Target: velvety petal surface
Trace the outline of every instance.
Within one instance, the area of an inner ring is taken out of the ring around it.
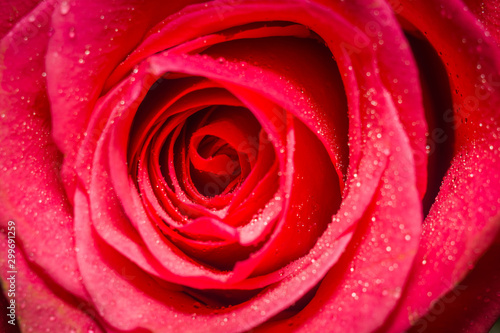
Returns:
[[[499,88],[500,76],[499,51],[494,41],[475,25],[476,18],[457,1],[441,2],[433,3],[404,3],[403,15],[426,36],[441,56],[450,76],[451,89],[458,92],[453,96],[455,107],[455,155],[435,202],[423,225],[423,232],[416,261],[401,302],[385,326],[386,330],[398,332],[412,324],[430,308],[433,302],[459,283],[473,267],[475,263],[493,241],[500,227],[497,215],[500,203],[499,183],[500,179],[497,168],[500,153],[498,108],[500,97]],[[436,31],[449,31],[446,38]]]
[[[34,261],[42,270],[63,287],[84,299],[87,297],[81,281],[74,250],[72,208],[65,194],[59,173],[62,161],[62,156],[52,140],[50,106],[47,98],[44,59],[49,35],[50,21],[45,22],[35,34],[23,37],[23,42],[19,44],[12,44],[13,36],[23,32],[26,26],[31,26],[31,16],[37,20],[51,13],[54,5],[49,1],[44,1],[29,16],[21,19],[11,31],[0,41],[3,52],[0,64],[2,75],[0,96],[0,166],[2,173],[2,181],[0,185],[0,197],[3,209],[0,213],[0,223],[4,226],[10,218],[16,222],[18,235],[30,260]]]
[[[469,9],[478,19],[491,36],[495,39],[498,45],[500,45],[500,2],[497,0],[493,0],[485,2],[481,2],[466,0],[465,3]]]
[[[18,238],[14,237],[15,243],[15,260],[8,260],[8,252],[9,246],[7,235],[9,229],[2,227],[0,250],[0,266],[2,273],[2,285],[5,293],[12,293],[15,304],[16,325],[19,325],[22,332],[41,332],[45,331],[68,332],[86,331],[106,332],[95,317],[95,312],[88,303],[80,300],[63,289],[56,283],[45,276],[41,270],[31,265],[25,258],[26,254],[21,247],[21,243],[17,242]],[[11,311],[5,310],[4,316]]]
[[[474,268],[467,277],[456,285],[449,291],[441,298],[433,302],[432,306],[427,313],[420,318],[412,327],[409,332],[413,333],[422,332],[441,332],[445,331],[462,332],[495,332],[492,326],[500,316],[500,270],[497,264],[500,251],[500,243],[498,241],[479,259]]]

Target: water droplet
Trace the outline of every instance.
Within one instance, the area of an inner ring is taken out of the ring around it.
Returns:
[[[60,12],[62,15],[66,15],[69,12],[70,8],[70,4],[66,1],[62,1],[64,2],[61,2],[60,8]]]

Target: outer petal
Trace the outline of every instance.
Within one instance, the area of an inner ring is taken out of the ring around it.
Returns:
[[[476,264],[473,271],[462,281],[446,294],[434,303],[427,313],[418,320],[409,331],[410,333],[435,332],[458,332],[463,333],[468,332],[472,333],[477,332],[488,332],[492,325],[500,317],[500,267],[498,264],[498,255],[500,252],[500,242],[497,241],[488,251]],[[495,332],[495,330],[490,330],[491,333]]]
[[[487,31],[495,38],[498,45],[500,45],[500,2],[497,0],[492,0],[481,2],[482,1],[465,0],[465,2],[469,8],[478,18],[484,26]]]
[[[72,208],[66,197],[59,175],[62,156],[55,146],[50,135],[50,110],[46,95],[45,72],[43,57],[45,53],[48,38],[49,22],[42,26],[35,35],[26,37],[21,44],[13,44],[16,34],[23,33],[23,29],[31,24],[31,16],[38,20],[52,11],[53,5],[49,0],[40,4],[29,16],[22,19],[0,42],[2,52],[0,66],[2,76],[0,94],[0,168],[2,172],[2,181],[0,185],[0,201],[2,205],[0,212],[0,219],[2,226],[9,219],[13,219],[17,225],[17,231],[31,260],[35,261],[47,274],[63,287],[84,299],[86,295],[80,280],[74,251],[73,234]]]
[[[441,187],[440,192],[423,226],[423,233],[415,264],[401,302],[383,329],[394,333],[405,329],[427,311],[433,302],[458,283],[468,272],[481,255],[491,244],[500,227],[498,216],[500,208],[500,177],[497,166],[500,160],[500,120],[498,109],[500,102],[500,54],[496,45],[476,24],[476,19],[457,1],[438,1],[434,2],[404,2],[402,15],[427,36],[431,44],[440,53],[449,73],[452,91],[458,91],[454,96],[456,138],[454,159]]]
[[[104,332],[93,316],[91,312],[86,313],[89,308],[88,304],[79,300],[52,282],[47,282],[42,279],[43,272],[30,266],[26,259],[20,243],[16,242],[15,253],[15,268],[10,267],[11,261],[7,262],[8,248],[6,230],[2,228],[0,247],[0,262],[1,276],[4,292],[9,290],[13,280],[15,297],[11,298],[15,300],[17,323],[23,332],[47,332],[51,331],[58,332]],[[12,281],[8,279],[14,277]]]

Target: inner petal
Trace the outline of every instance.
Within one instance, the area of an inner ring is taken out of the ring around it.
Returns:
[[[190,167],[191,179],[198,191],[206,196],[211,196],[220,195],[231,184],[238,180],[241,173],[241,167],[239,161],[238,154],[235,149],[228,144],[225,140],[212,135],[207,135],[197,139],[195,143],[191,142],[198,149],[190,149],[188,154],[191,163]]]
[[[243,107],[215,106],[209,109],[189,117],[183,126],[183,134],[177,138],[174,148],[175,156],[176,173],[191,184],[201,196],[212,197],[229,194],[238,188],[245,180],[255,165],[259,151],[263,148],[259,140],[259,135],[262,128],[252,113]]]

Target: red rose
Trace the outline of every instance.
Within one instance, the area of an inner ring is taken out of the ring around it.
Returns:
[[[500,57],[494,11],[474,4],[469,8],[458,1],[346,2],[291,0],[206,1],[104,3],[100,1],[2,2],[0,147],[2,248],[0,259],[8,329],[17,323],[23,331],[149,331],[153,332],[228,331],[398,332],[410,328],[416,332],[445,329],[486,331],[500,313],[498,265],[491,266],[498,254],[499,207]]]

